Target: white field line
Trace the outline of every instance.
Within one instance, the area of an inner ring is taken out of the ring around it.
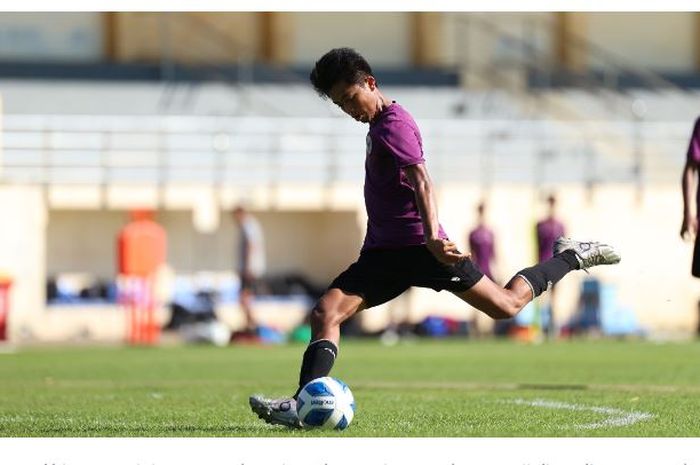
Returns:
[[[354,387],[381,389],[439,389],[462,390],[501,390],[506,391],[529,390],[583,390],[606,391],[641,392],[659,392],[663,393],[686,392],[700,392],[700,386],[686,385],[688,386],[629,384],[586,384],[574,383],[570,385],[559,383],[544,383],[540,385],[531,383],[505,383],[445,381],[421,382],[407,381],[403,382],[393,381],[367,381],[353,383]]]
[[[605,427],[620,427],[629,426],[640,421],[648,420],[654,417],[652,414],[643,412],[626,412],[620,409],[605,407],[600,407],[579,405],[541,399],[529,400],[519,399],[508,402],[513,404],[554,409],[577,411],[588,411],[609,416],[605,420],[595,423],[580,425],[575,425],[575,427],[583,429],[595,429]]]

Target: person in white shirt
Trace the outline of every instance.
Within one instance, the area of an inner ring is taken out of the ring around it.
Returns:
[[[255,332],[257,325],[252,312],[252,300],[259,285],[259,282],[265,271],[265,248],[264,235],[258,220],[245,210],[241,205],[233,209],[233,217],[239,229],[238,254],[238,264],[237,269],[241,282],[239,297],[239,302],[246,320],[246,332]]]

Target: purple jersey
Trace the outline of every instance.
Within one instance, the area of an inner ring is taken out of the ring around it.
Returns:
[[[415,197],[415,193],[402,168],[413,165],[424,163],[421,135],[415,122],[409,113],[394,101],[372,122],[366,140],[367,144],[365,170],[364,196],[368,217],[367,232],[362,249],[383,248],[392,248],[425,244],[424,230]],[[440,225],[439,236],[446,239],[446,235]]]
[[[700,118],[698,118],[695,123],[695,125],[691,137],[687,153],[687,161],[695,165],[700,165]],[[696,193],[696,214],[700,217],[700,182],[698,185],[698,189]]]
[[[490,266],[495,254],[494,247],[494,234],[489,228],[484,225],[478,225],[469,235],[469,245],[473,260],[481,271],[491,279],[493,280],[493,275]]]
[[[552,250],[555,242],[557,238],[564,235],[564,225],[556,219],[550,218],[538,222],[536,227],[538,246],[539,263],[553,257]]]

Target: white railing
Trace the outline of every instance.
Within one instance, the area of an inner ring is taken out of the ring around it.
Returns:
[[[215,186],[273,186],[281,183],[327,185],[338,183],[362,184],[366,128],[346,118],[213,117],[183,116],[84,116],[8,115],[4,119],[0,182],[50,185],[138,185],[161,186],[182,184]],[[418,121],[423,134],[425,152],[433,176],[438,182],[477,183],[532,183],[546,185],[563,183],[652,182],[676,181],[683,162],[691,122],[563,122],[536,120],[501,120],[427,119]]]

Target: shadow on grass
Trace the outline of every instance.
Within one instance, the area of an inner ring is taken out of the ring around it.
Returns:
[[[523,390],[541,390],[556,391],[560,390],[567,391],[581,391],[589,389],[587,385],[579,384],[549,384],[545,383],[539,384],[529,384],[518,384],[516,389]]]

